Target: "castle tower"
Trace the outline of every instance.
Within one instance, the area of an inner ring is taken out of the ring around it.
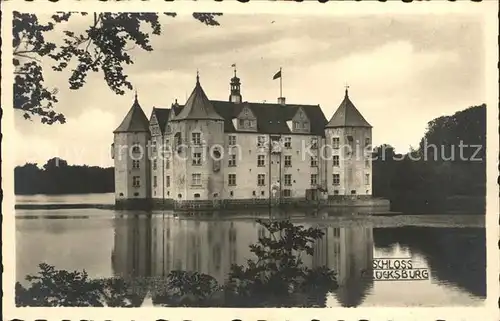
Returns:
[[[234,77],[231,78],[230,87],[230,92],[229,101],[235,103],[242,103],[241,86],[240,78],[237,77],[236,71],[236,67],[237,66],[233,65],[234,69]]]
[[[149,122],[144,112],[140,106],[136,94],[134,102],[132,106],[122,122],[114,132],[114,141],[112,151],[112,157],[114,158],[115,178],[115,202],[117,208],[147,208],[149,204],[149,200],[151,196],[150,169],[148,143],[150,139]]]
[[[344,99],[328,123],[325,128],[326,143],[333,154],[328,156],[326,161],[327,167],[327,187],[329,196],[342,195],[372,195],[372,170],[371,157],[372,126],[368,123],[350,100],[347,87],[346,87]]]
[[[181,201],[204,200],[215,200],[221,198],[224,186],[223,163],[222,159],[224,155],[224,120],[217,112],[205,93],[199,81],[199,75],[197,75],[196,85],[184,106],[177,115],[171,118],[170,123],[172,135],[172,150],[173,186],[171,195],[174,200]]]

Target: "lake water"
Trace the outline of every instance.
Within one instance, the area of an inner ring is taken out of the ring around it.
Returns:
[[[66,270],[86,270],[91,277],[131,276],[135,278],[164,276],[174,269],[197,271],[211,275],[223,282],[232,263],[243,264],[254,255],[249,251],[249,244],[255,243],[265,230],[254,221],[257,216],[264,218],[270,213],[243,214],[236,216],[218,214],[190,216],[174,216],[172,212],[156,212],[149,216],[139,213],[92,209],[59,210],[16,210],[16,266],[17,280],[25,284],[24,275],[37,273],[39,263],[44,262]],[[413,227],[409,226],[385,227],[374,224],[369,220],[350,218],[340,219],[324,215],[319,216],[312,213],[285,213],[297,224],[320,227],[326,235],[314,245],[314,255],[305,258],[304,263],[310,267],[326,265],[336,271],[340,288],[327,297],[327,306],[481,306],[484,302],[486,291],[486,264],[485,229],[474,227]],[[427,268],[430,272],[430,280],[416,281],[374,281],[361,277],[362,271],[370,267],[374,258],[411,258],[415,268]],[[112,203],[112,194],[45,197],[41,195],[17,198],[17,203]]]

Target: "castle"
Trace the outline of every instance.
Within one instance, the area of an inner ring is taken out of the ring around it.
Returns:
[[[368,123],[350,100],[347,87],[344,99],[328,122],[319,105],[307,105],[287,104],[284,97],[279,97],[277,103],[257,103],[244,101],[241,94],[241,83],[235,71],[230,81],[230,92],[228,101],[210,100],[203,90],[198,73],[193,91],[183,106],[176,102],[169,108],[153,108],[149,121],[140,105],[136,94],[134,103],[125,117],[114,133],[112,151],[115,167],[115,195],[117,208],[142,208],[151,206],[165,208],[215,208],[236,206],[273,206],[277,204],[299,204],[336,203],[346,200],[369,200],[372,192],[372,167],[370,153],[372,126]]]

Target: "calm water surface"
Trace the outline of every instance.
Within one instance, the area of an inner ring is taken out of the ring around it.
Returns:
[[[174,217],[171,212],[158,212],[149,217],[142,213],[120,212],[92,209],[48,211],[39,210],[16,210],[17,279],[25,284],[24,276],[38,272],[38,264],[44,262],[66,270],[86,270],[92,277],[129,276],[137,278],[166,275],[173,269],[192,270],[212,275],[222,283],[232,263],[244,264],[248,258],[254,258],[247,247],[256,241],[265,231],[250,214],[227,218],[217,214],[201,217]],[[340,287],[327,298],[327,306],[443,306],[462,305],[473,306],[482,305],[486,296],[485,230],[481,228],[450,228],[418,227],[374,228],[371,223],[357,220],[340,223],[327,217],[315,218],[303,213],[294,213],[294,217],[299,217],[300,225],[320,227],[326,235],[315,244],[315,254],[304,259],[305,264],[311,267],[325,265],[336,271]],[[411,258],[415,267],[429,268],[431,279],[426,281],[375,281],[361,278],[361,271],[370,267],[374,258]],[[57,198],[60,202],[74,203],[75,197]],[[86,199],[85,203],[95,203],[94,199]]]

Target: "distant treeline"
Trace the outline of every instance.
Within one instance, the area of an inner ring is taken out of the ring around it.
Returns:
[[[390,199],[394,210],[409,211],[422,213],[436,212],[453,209],[478,213],[484,213],[486,189],[486,107],[485,104],[460,111],[451,116],[445,116],[437,118],[428,123],[428,128],[418,148],[406,154],[395,154],[394,150],[389,144],[375,147],[374,156],[378,158],[373,162],[373,195]]]
[[[29,163],[15,168],[15,195],[45,194],[68,194],[91,193],[101,193],[114,192],[114,168],[107,168],[72,165],[68,165],[66,161],[58,158],[51,158],[41,169],[35,164]]]

